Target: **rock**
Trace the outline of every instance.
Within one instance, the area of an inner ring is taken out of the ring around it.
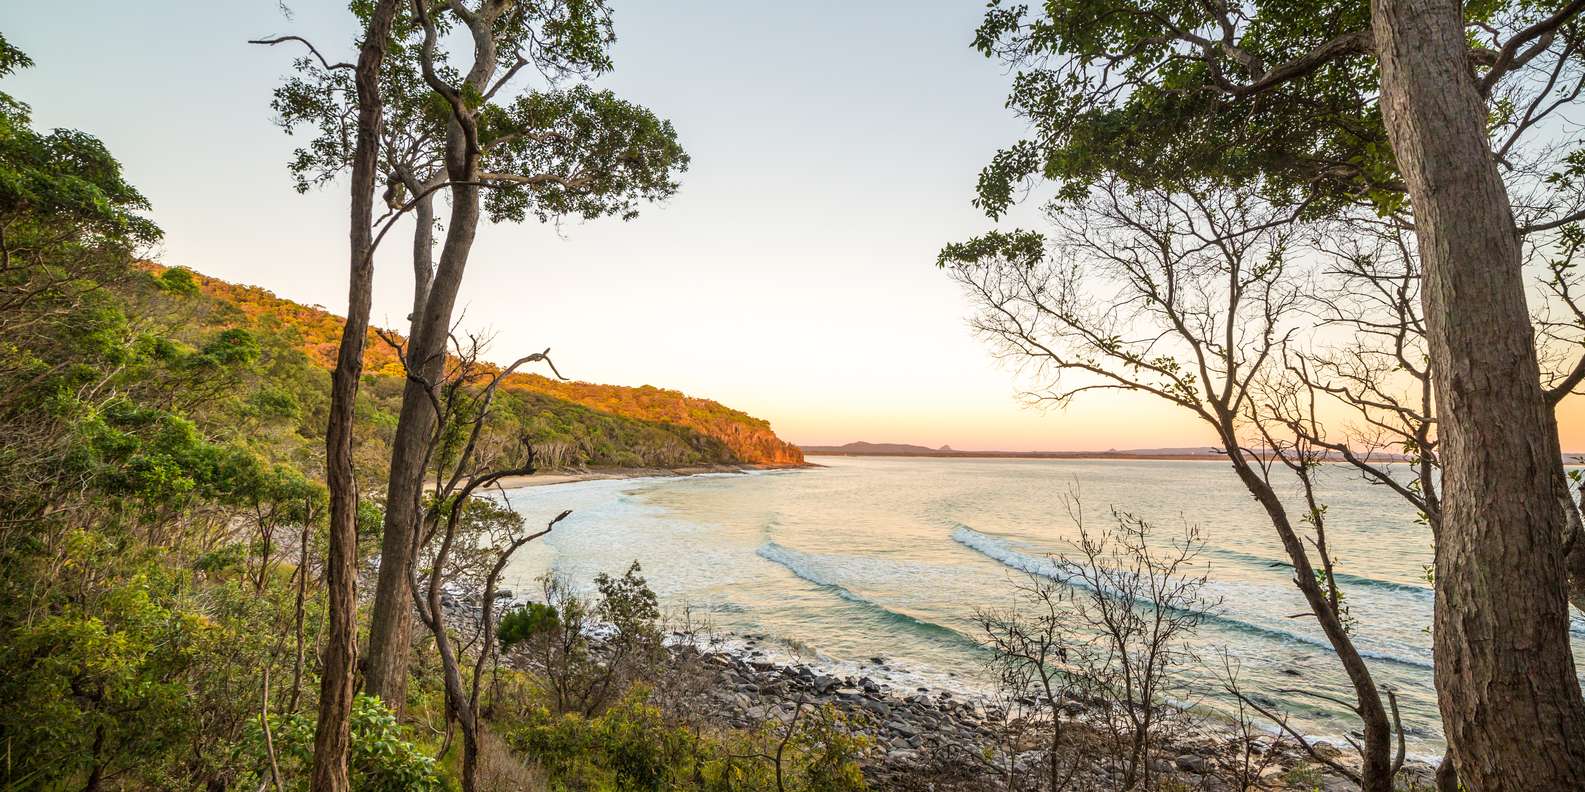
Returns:
[[[1207,757],[1197,754],[1183,754],[1176,757],[1174,764],[1179,770],[1198,775],[1205,775],[1211,772],[1211,764]]]
[[[902,720],[894,720],[887,724],[889,729],[910,738],[917,736],[920,731],[912,725]]]

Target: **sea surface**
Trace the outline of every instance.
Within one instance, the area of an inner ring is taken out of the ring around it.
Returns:
[[[1180,535],[1186,523],[1198,526],[1211,579],[1204,593],[1216,601],[1189,646],[1197,657],[1179,669],[1178,703],[1226,716],[1231,704],[1219,681],[1228,662],[1238,668],[1242,688],[1287,713],[1301,732],[1334,740],[1359,728],[1349,711],[1324,697],[1349,699],[1352,691],[1314,620],[1296,615],[1307,611],[1275,532],[1225,464],[1214,461],[1114,461],[812,457],[820,468],[682,477],[594,481],[510,490],[504,497],[533,526],[569,508],[573,513],[548,536],[521,550],[505,576],[518,597],[533,596],[536,578],[551,572],[586,590],[599,571],[619,575],[634,559],[670,611],[723,634],[760,636],[754,648],[777,657],[819,663],[837,672],[863,672],[904,691],[925,687],[973,693],[989,689],[974,609],[1013,605],[1015,584],[1032,575],[1056,575],[1051,555],[1072,552],[1077,529],[1066,504],[1069,491],[1078,491],[1088,529],[1100,529],[1114,508],[1147,518],[1162,541]],[[1431,673],[1432,592],[1425,569],[1432,561],[1430,535],[1411,507],[1383,487],[1368,485],[1345,466],[1327,465],[1320,474],[1329,538],[1353,623],[1352,634],[1380,683],[1396,691],[1413,755],[1430,758],[1442,750]],[[1585,623],[1576,618],[1572,629],[1577,667],[1585,668]]]

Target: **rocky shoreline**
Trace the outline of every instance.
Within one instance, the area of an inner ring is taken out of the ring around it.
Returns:
[[[987,792],[1011,788],[1008,777],[1027,778],[1047,773],[1043,748],[1050,730],[1046,722],[1019,721],[988,696],[948,676],[909,669],[880,656],[860,665],[810,661],[788,652],[764,634],[707,634],[673,631],[666,643],[667,659],[659,674],[686,681],[694,712],[719,727],[752,731],[767,727],[778,731],[798,713],[828,705],[843,715],[852,730],[867,737],[871,745],[859,762],[872,789],[929,792]],[[1345,792],[1359,787],[1318,762],[1292,740],[1263,730],[1245,737],[1229,721],[1175,710],[1174,728],[1158,742],[1149,761],[1152,775],[1177,783],[1165,789],[1243,792],[1234,778],[1254,764],[1255,789]],[[1122,770],[1096,703],[1069,696],[1061,705],[1065,740],[1072,754],[1064,763],[1068,792],[1115,790]],[[1405,762],[1397,789],[1434,790],[1434,766],[1412,760]],[[455,618],[477,619],[478,600],[447,596],[444,605]],[[1353,752],[1318,740],[1312,746],[1329,759],[1352,765]],[[517,601],[509,590],[497,594],[509,603]]]
[[[774,661],[760,646],[765,637],[750,635],[713,639],[703,646],[687,643],[672,646],[673,662],[690,662],[709,677],[704,694],[721,725],[752,730],[769,721],[786,722],[800,706],[830,704],[874,743],[862,762],[873,789],[952,791],[1004,789],[1006,776],[1043,773],[1040,753],[1033,744],[1008,749],[1005,713],[984,696],[922,686],[906,690],[863,674],[839,675],[817,665]],[[1232,790],[1228,768],[1241,759],[1246,744],[1229,724],[1188,715],[1151,760],[1152,773],[1174,778],[1183,789]],[[1247,743],[1262,768],[1258,775],[1270,789],[1345,790],[1357,788],[1327,770],[1291,741],[1264,734]],[[1068,790],[1112,789],[1121,768],[1101,746],[1103,734],[1093,723],[1095,705],[1075,699],[1066,701],[1062,713],[1073,745],[1090,745],[1093,750],[1079,749]],[[1431,767],[1408,761],[1403,772],[1404,788],[1430,788]],[[895,665],[880,657],[870,659],[874,668],[895,671]],[[1321,742],[1316,747],[1333,757],[1343,753]]]

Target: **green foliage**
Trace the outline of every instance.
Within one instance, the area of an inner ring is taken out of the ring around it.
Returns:
[[[378,699],[360,694],[354,700],[350,725],[352,750],[348,761],[352,788],[365,792],[438,792],[444,785],[435,761],[411,742],[395,717]],[[272,718],[271,732],[283,776],[292,780],[287,789],[306,789],[312,761],[315,720],[304,715],[295,714],[280,718]],[[262,730],[256,727],[252,731],[251,743],[256,754],[255,761],[261,764],[268,762]]]
[[[686,171],[690,159],[679,143],[672,124],[642,107],[617,98],[614,94],[580,85],[570,89],[530,93],[501,108],[482,114],[482,137],[500,143],[491,147],[488,165],[494,171],[544,176],[535,184],[508,184],[485,193],[485,205],[495,220],[521,222],[531,213],[543,223],[558,216],[575,215],[590,219],[613,214],[627,220],[637,216],[639,202],[666,199],[678,190],[676,174]],[[545,146],[544,140],[557,140],[559,145]]]
[[[690,741],[686,731],[667,726],[657,709],[645,703],[642,691],[636,691],[598,717],[586,718],[571,714],[556,717],[544,709],[509,737],[509,743],[541,764],[552,780],[552,789],[579,790],[647,790],[680,789],[691,774],[685,765]]]
[[[1375,64],[1357,44],[1339,47],[1339,54],[1285,84],[1251,89],[1268,69],[1352,31],[1370,30],[1369,4],[1360,0],[1330,4],[1256,3],[1234,14],[1231,29],[1223,29],[1214,6],[1133,0],[1120,4],[1106,0],[1041,4],[1037,8],[994,0],[974,38],[976,50],[1019,66],[1007,104],[1032,123],[1032,135],[999,152],[980,175],[977,203],[994,217],[1006,211],[1031,177],[1055,181],[1063,201],[1078,200],[1100,177],[1114,175],[1131,184],[1167,188],[1186,181],[1247,182],[1257,179],[1274,195],[1334,204],[1368,191],[1401,192],[1376,97],[1380,86]],[[1196,46],[1191,40],[1219,42],[1227,36],[1230,47]]]
[[[657,598],[642,576],[639,564],[635,561],[619,579],[602,573],[594,579],[598,597],[592,601],[578,594],[567,582],[550,574],[541,578],[544,601],[535,615],[533,605],[514,624],[515,644],[535,667],[542,690],[554,713],[576,712],[590,717],[604,709],[660,663],[663,651]]]
[[[465,107],[478,114],[482,171],[496,175],[494,188],[484,193],[485,206],[494,220],[521,222],[531,215],[543,222],[564,216],[634,218],[640,203],[668,198],[679,188],[675,178],[690,164],[671,124],[642,107],[584,84],[524,93],[511,100],[484,95],[439,53],[435,71],[446,83],[458,86]],[[404,9],[380,79],[388,134],[396,142],[388,202],[396,203],[416,197],[420,185],[435,183],[443,172],[443,147],[452,108],[422,77],[421,32],[409,9]],[[608,50],[614,40],[610,11],[602,0],[523,5],[498,19],[492,33],[498,53],[516,53],[556,85],[563,77],[592,77],[612,68]],[[310,128],[315,137],[295,151],[289,166],[300,192],[327,183],[350,164],[351,143],[342,127],[355,106],[356,90],[349,72],[325,68],[317,59],[304,57],[293,62],[297,73],[276,90],[272,106],[287,133]],[[441,32],[461,29],[453,9],[440,4],[431,11]]]
[[[1045,240],[1042,234],[1021,230],[1011,232],[993,231],[962,243],[953,243],[945,246],[938,256],[937,265],[942,268],[953,266],[973,266],[990,259],[999,259],[1023,268],[1033,267],[1045,258]]]
[[[545,768],[552,790],[587,790],[591,792],[631,792],[668,790],[706,792],[775,792],[860,792],[868,788],[856,760],[868,746],[867,740],[850,732],[846,722],[832,707],[807,708],[792,727],[777,723],[751,734],[736,732],[704,734],[669,723],[661,711],[646,701],[647,691],[639,686],[601,715],[590,717],[539,710],[508,735],[509,743]],[[775,756],[781,748],[782,787],[778,787]]]
[[[84,242],[147,243],[159,239],[160,231],[152,222],[136,214],[148,208],[147,200],[122,177],[121,167],[98,139],[75,130],[57,129],[46,133],[32,130],[29,106],[0,91],[0,217],[6,221],[7,248],[20,244],[38,250],[26,240],[46,229],[72,228]],[[31,59],[0,39],[0,76],[31,65]]]
[[[560,628],[560,620],[556,608],[551,605],[539,603],[527,603],[522,607],[510,611],[503,616],[498,627],[498,640],[503,651],[537,637],[552,633]]]
[[[626,636],[636,640],[653,640],[659,638],[655,633],[659,615],[658,598],[641,574],[642,570],[639,562],[634,560],[621,578],[613,578],[602,572],[595,577],[595,585],[600,597],[596,614],[605,623],[611,626],[619,636]]]
[[[298,627],[295,592],[260,555],[259,541],[313,522],[324,492],[298,465],[312,458],[301,424],[303,410],[255,411],[243,397],[293,349],[235,322],[235,317],[200,294],[192,273],[173,269],[151,274],[134,265],[134,251],[159,237],[158,229],[137,213],[148,207],[98,140],[77,131],[32,131],[24,104],[0,93],[0,325],[0,569],[0,741],[8,751],[0,782],[13,788],[223,788],[248,771],[241,755],[246,726],[263,701],[261,671],[290,679],[294,653],[285,650]],[[300,624],[305,647],[313,647],[320,604],[307,599]],[[0,39],[0,73],[25,65],[28,60]],[[314,683],[307,657],[297,689]]]
[[[155,277],[156,284],[163,290],[182,295],[191,295],[197,293],[198,286],[190,270],[179,267],[172,267]]]
[[[93,598],[10,631],[0,655],[0,698],[8,702],[0,721],[14,770],[47,781],[85,777],[91,773],[158,772],[176,760],[196,723],[192,719],[186,678],[201,665],[219,631],[198,614],[180,607],[181,580],[157,565],[145,564],[124,581]],[[103,555],[98,538],[80,533],[72,538],[90,558]]]

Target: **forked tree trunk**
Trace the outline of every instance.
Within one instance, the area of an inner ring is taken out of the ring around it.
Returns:
[[[440,258],[421,313],[416,317],[407,355],[411,374],[405,386],[392,451],[378,582],[371,621],[365,690],[398,707],[404,700],[413,618],[411,593],[413,564],[416,557],[425,468],[436,418],[426,383],[437,383],[442,376],[452,314],[481,215],[478,180],[479,166],[476,141],[469,142],[460,124],[454,120],[449,124],[446,165],[451,197],[451,211]]]
[[[356,396],[362,371],[371,302],[373,273],[371,224],[382,112],[379,75],[398,0],[379,0],[370,19],[356,67],[358,123],[351,178],[349,303],[334,372],[326,442],[330,516],[326,584],[329,613],[314,748],[311,787],[315,792],[345,792],[350,789],[348,759],[350,748],[349,722],[355,689],[356,639],[356,517],[358,497],[352,459]]]
[[[422,417],[409,414],[416,409],[433,418],[430,403],[422,388],[417,389],[418,400],[408,398],[408,392],[418,387],[412,380],[406,382],[388,481],[379,576],[371,618],[369,650],[365,658],[365,692],[381,699],[394,712],[405,709],[407,672],[411,647],[411,615],[406,603],[410,594],[412,567],[421,509],[423,450],[428,445],[428,427],[423,427],[423,447],[412,445],[412,431],[404,432],[404,428],[417,426]],[[413,245],[414,303],[410,318],[408,354],[410,365],[416,365],[421,358],[415,356],[434,273],[433,257],[434,194],[417,199]],[[422,195],[432,184],[409,180],[406,185],[411,195]],[[419,370],[413,372],[433,380],[440,372]]]
[[[1524,291],[1520,247],[1504,185],[1492,159],[1485,127],[1486,107],[1473,77],[1459,3],[1454,0],[1372,0],[1372,18],[1382,82],[1381,103],[1394,151],[1411,197],[1423,267],[1423,297],[1444,467],[1441,537],[1436,558],[1435,676],[1444,728],[1461,782],[1471,792],[1530,789],[1585,789],[1585,710],[1568,641],[1568,617],[1560,540],[1564,517],[1554,490],[1557,444],[1542,391]]]

